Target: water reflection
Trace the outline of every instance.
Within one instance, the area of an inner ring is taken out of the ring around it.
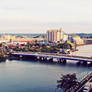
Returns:
[[[77,68],[77,65],[73,63],[69,63],[65,65],[54,63],[53,64],[37,62],[29,61],[31,62],[27,61],[18,61],[14,60],[12,61],[7,61],[4,63],[0,63],[0,85],[3,85],[0,88],[0,92],[54,92],[54,91],[56,87],[56,82],[60,77],[61,74],[74,73],[80,73],[85,71],[89,71],[92,69],[88,67],[78,66]]]

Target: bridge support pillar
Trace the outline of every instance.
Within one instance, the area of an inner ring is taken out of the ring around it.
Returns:
[[[35,57],[34,60],[37,61],[38,59],[38,57]]]
[[[39,60],[39,57],[37,57],[37,60]]]
[[[62,62],[63,60],[63,64],[66,64],[66,60],[63,59]]]
[[[77,65],[80,65],[81,63],[82,62],[77,62]]]
[[[47,60],[46,56],[45,58],[44,56],[42,59],[43,62],[46,62]]]
[[[92,62],[90,62],[88,66],[92,66]]]
[[[53,58],[51,58],[50,57],[49,62],[53,62]]]
[[[87,65],[87,62],[83,62],[83,65]]]
[[[57,59],[58,63],[62,63],[62,59]]]
[[[42,57],[41,61],[44,61],[44,57]]]
[[[44,59],[45,63],[47,60],[46,56]]]
[[[47,60],[47,58],[45,57],[39,57],[38,60],[41,61],[46,62]]]
[[[39,57],[38,60],[41,61],[42,61],[42,57]]]

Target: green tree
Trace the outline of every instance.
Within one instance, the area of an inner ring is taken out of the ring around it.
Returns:
[[[27,48],[30,49],[30,42],[27,42]]]
[[[73,47],[68,43],[62,43],[57,45],[59,46],[57,47],[64,49],[71,49]]]
[[[66,91],[76,87],[78,84],[79,86],[79,82],[77,81],[76,74],[74,72],[73,74],[69,74],[63,75],[61,76],[60,80],[57,81],[58,85],[57,83],[57,89],[59,89],[59,88],[64,90],[64,92],[66,92]]]
[[[37,40],[35,40],[35,44],[37,44]]]

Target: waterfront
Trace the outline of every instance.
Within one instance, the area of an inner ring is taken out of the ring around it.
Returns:
[[[92,45],[91,44],[89,45],[85,45],[77,47],[78,49],[78,51],[71,53],[74,55],[80,56],[78,55],[83,56],[85,56],[92,57]]]
[[[88,72],[91,71],[92,69],[91,67],[87,67],[87,66],[77,66],[76,64],[73,63],[68,63],[66,65],[62,65],[62,64],[46,64],[46,63],[35,62],[35,61],[22,61],[20,60],[20,61],[17,61],[17,60],[12,60],[12,61],[7,60],[6,62],[2,62],[2,63],[0,63],[0,84],[1,86],[0,86],[0,92],[54,92],[55,88],[56,88],[56,85],[57,83],[56,82],[59,79],[61,74],[67,74],[67,73],[77,73],[77,77],[79,77],[81,72],[82,73],[82,72]],[[74,53],[79,53],[81,51],[81,55],[84,55],[85,53],[84,52],[90,52],[90,53],[88,53],[88,56],[89,56],[89,54],[91,55],[92,51],[91,49],[92,45],[88,45],[81,48],[78,52],[74,52]],[[83,54],[82,54],[82,51],[84,51]]]

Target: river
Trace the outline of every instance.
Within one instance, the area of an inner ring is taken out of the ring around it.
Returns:
[[[75,55],[79,55],[77,56],[81,55],[79,56],[85,56],[92,57],[92,45],[83,45],[85,46],[80,46],[78,47],[78,51],[77,51],[71,54]]]
[[[8,60],[5,62],[0,63],[0,92],[55,92],[56,84],[58,83],[56,83],[59,78],[60,78],[61,74],[73,73],[77,73],[77,77],[81,76],[80,75],[80,73],[84,72],[88,72],[92,70],[92,68],[91,67],[83,66],[77,66],[76,64],[68,62],[66,65],[58,64],[49,64],[43,63],[32,61],[23,61],[19,60],[21,61],[14,60],[10,61]],[[82,46],[79,50],[79,51],[73,53],[73,54],[77,55],[81,54],[79,55],[85,55],[92,56],[91,53],[92,55],[92,45],[85,45],[87,46]],[[61,91],[56,91],[59,92]]]

